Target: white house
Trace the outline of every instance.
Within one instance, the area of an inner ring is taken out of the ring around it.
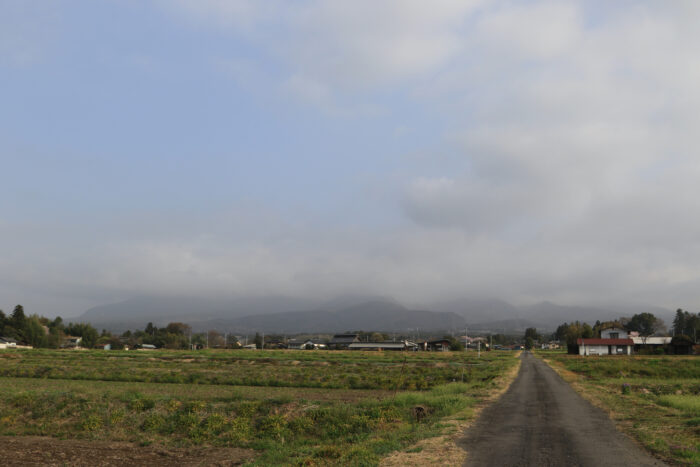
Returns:
[[[629,338],[577,338],[577,344],[579,348],[579,355],[631,355],[634,344],[634,342]]]
[[[616,327],[612,327],[601,330],[601,339],[626,339],[630,337],[628,333],[625,329]]]
[[[644,345],[659,346],[668,345],[672,342],[672,337],[656,337],[650,336],[648,337],[631,337],[635,345]]]
[[[302,340],[292,340],[287,341],[287,349],[310,350],[324,349],[328,346],[322,341],[313,339]]]
[[[386,350],[396,350],[400,351],[407,350],[417,350],[417,344],[407,341],[400,341],[398,342],[355,342],[349,345],[349,350],[383,351]]]
[[[77,348],[81,346],[82,341],[82,337],[70,336],[66,336],[63,343],[62,347],[67,348]]]
[[[0,337],[0,349],[14,348],[17,347],[17,341],[13,339],[6,337]]]

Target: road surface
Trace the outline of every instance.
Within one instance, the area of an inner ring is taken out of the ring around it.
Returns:
[[[626,466],[662,466],[667,465],[647,454],[629,438],[617,431],[606,414],[583,399],[547,365],[527,352],[523,352],[521,368],[516,379],[500,400],[483,411],[478,421],[467,432],[465,438],[461,441],[468,454],[466,466],[538,466],[583,466],[587,467]]]

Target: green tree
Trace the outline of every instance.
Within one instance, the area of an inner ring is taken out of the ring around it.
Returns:
[[[11,316],[9,320],[9,325],[14,329],[15,337],[19,338],[21,341],[26,342],[26,338],[25,334],[26,328],[26,317],[22,305],[17,304],[15,307]]]
[[[383,334],[378,332],[374,332],[369,336],[369,340],[372,342],[381,342],[389,339],[384,337],[386,336]]]
[[[566,342],[570,354],[574,352],[578,337],[579,338],[588,338],[593,337],[594,333],[593,328],[588,324],[577,321],[572,323],[564,323],[558,327],[555,333],[555,336],[558,340]]]
[[[263,340],[262,336],[258,333],[256,332],[254,339],[254,342],[257,349],[262,349],[263,347]]]
[[[9,324],[9,320],[2,310],[0,308],[0,336],[4,336],[4,330],[6,325]]]
[[[60,329],[55,326],[49,328],[49,334],[47,337],[47,347],[52,348],[59,348],[62,344],[64,340],[65,336],[62,325]]]
[[[686,312],[684,334],[692,338],[694,342],[697,342],[700,331],[700,314],[695,314]]]
[[[531,350],[534,346],[535,341],[534,340],[532,337],[529,336],[525,338],[525,347],[527,350]]]
[[[165,329],[167,333],[188,336],[191,332],[191,327],[187,324],[180,322],[172,322],[167,325]]]
[[[537,332],[536,328],[527,328],[525,332],[525,339],[530,338],[534,341],[538,341],[540,340],[540,336]]]
[[[70,323],[65,329],[65,331],[68,335],[82,338],[81,346],[87,348],[93,348],[96,344],[99,337],[98,331],[88,323],[75,323],[77,324]]]
[[[25,319],[25,323],[24,334],[26,343],[36,348],[48,347],[48,339],[44,328],[39,319],[35,314],[29,318]]]
[[[590,338],[594,337],[594,334],[593,329],[589,324],[585,323],[583,323],[581,330],[581,337],[584,338]]]
[[[627,326],[628,331],[637,331],[641,337],[645,338],[654,334],[664,328],[663,322],[651,313],[644,312],[642,313],[636,314],[628,321]]]
[[[449,341],[449,350],[454,351],[464,351],[465,349],[464,344],[457,339],[451,336],[444,336],[443,338]]]
[[[677,308],[673,323],[673,327],[674,335],[681,335],[685,333],[686,329],[686,318],[688,315],[687,311],[684,312],[681,308]]]

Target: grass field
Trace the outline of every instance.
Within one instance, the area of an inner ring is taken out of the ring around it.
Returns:
[[[582,357],[550,352],[537,352],[590,400],[608,411],[621,429],[631,435],[652,452],[665,459],[683,465],[700,465],[700,359],[692,356],[632,356]]]
[[[457,415],[468,418],[470,409],[498,386],[497,378],[518,363],[511,353],[483,353],[479,360],[474,353],[401,353],[302,351],[172,351],[140,352],[12,350],[0,351],[0,435],[34,435],[67,438],[136,442],[169,447],[200,446],[250,447],[256,451],[255,465],[376,465],[384,455],[414,445],[418,440],[442,434],[444,418]],[[427,415],[418,422],[413,408],[423,406]]]

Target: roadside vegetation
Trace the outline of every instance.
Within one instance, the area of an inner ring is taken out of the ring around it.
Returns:
[[[0,352],[0,372],[4,389],[0,394],[0,434],[135,442],[173,447],[199,446],[252,448],[258,453],[253,465],[374,465],[391,452],[413,446],[418,440],[443,434],[445,417],[470,417],[472,408],[498,387],[498,378],[518,363],[512,353],[484,352],[479,360],[474,353],[387,353],[304,351],[140,351],[5,350]]]
[[[700,359],[692,356],[620,356],[582,357],[556,352],[538,351],[538,355],[543,358],[580,392],[595,404],[606,410],[621,429],[636,439],[650,451],[661,458],[683,465],[700,465]]]

